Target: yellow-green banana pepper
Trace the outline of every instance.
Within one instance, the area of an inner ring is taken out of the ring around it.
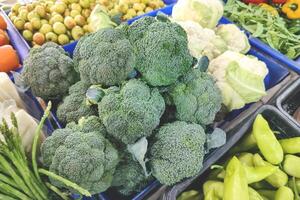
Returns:
[[[293,177],[300,178],[300,157],[293,155],[286,155],[283,163],[283,170],[289,175]]]
[[[253,154],[251,153],[244,152],[242,153],[237,156],[241,163],[244,165],[252,167],[254,166],[253,161]]]
[[[279,140],[280,143],[284,152],[284,153],[289,154],[295,154],[300,153],[300,137],[296,137],[292,138],[284,139]]]
[[[265,165],[267,166],[260,166],[254,167],[244,166],[247,179],[248,184],[254,183],[263,180],[273,174],[278,170],[278,167],[270,165]]]
[[[288,180],[288,178],[287,174],[283,172],[283,171],[278,168],[272,175],[268,176],[265,180],[274,187],[277,188],[278,188],[287,184]],[[261,156],[259,154],[255,154],[253,157],[253,161],[255,166],[273,166],[273,165],[263,160]]]
[[[279,142],[276,138],[268,123],[263,117],[261,114],[258,114],[253,124],[252,134],[253,134],[257,143],[257,145],[260,151],[266,160],[272,164],[276,165],[281,163],[283,160],[283,156],[284,156],[282,148]]]
[[[289,187],[283,186],[281,187],[277,190],[275,194],[275,199],[273,200],[294,200],[294,194],[292,190]]]
[[[176,199],[178,200],[201,200],[201,198],[199,192],[194,190],[190,190],[192,191],[188,191],[181,194],[179,198]]]
[[[249,198],[248,185],[245,171],[243,166],[236,156],[234,156],[229,162],[226,168],[226,171],[224,181],[224,193],[223,200],[241,200],[241,199],[245,200],[249,200]]]

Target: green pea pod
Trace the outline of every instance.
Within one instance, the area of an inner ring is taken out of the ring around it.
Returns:
[[[284,139],[279,140],[280,143],[285,154],[295,154],[300,153],[300,137],[296,137],[292,138]]]
[[[245,171],[243,166],[239,160],[234,156],[229,162],[226,168],[226,171],[224,181],[224,193],[223,200],[241,200],[241,199],[245,200],[249,200],[248,185]]]
[[[179,198],[176,199],[178,200],[201,200],[201,198],[199,192],[194,190],[190,190],[192,191],[188,191],[181,194]]]
[[[270,165],[266,165],[268,166],[260,166],[254,167],[244,166],[246,174],[248,184],[254,183],[263,180],[268,177],[274,173],[278,170],[278,167]]]
[[[274,187],[277,188],[278,188],[287,184],[288,180],[288,178],[287,174],[283,172],[283,171],[278,168],[272,175],[268,176],[265,180]],[[263,160],[263,159],[259,154],[255,154],[253,157],[253,161],[255,166],[273,166],[273,165]]]
[[[281,187],[277,190],[275,194],[275,199],[273,200],[294,200],[294,194],[292,190],[289,187],[283,186]]]
[[[250,187],[248,187],[249,193],[249,200],[263,200],[263,197],[256,191],[252,188]]]
[[[298,178],[300,178],[300,157],[293,155],[287,155],[286,154],[285,159],[283,163],[283,169],[288,175]]]
[[[222,199],[223,198],[224,190],[224,186],[223,182],[217,181],[209,181],[211,180],[207,181],[203,184],[203,191],[205,198],[205,200],[206,200],[206,196],[210,196],[208,197],[215,196],[213,197],[218,198]],[[210,191],[213,191],[213,193],[209,195],[208,195]]]
[[[270,190],[258,190],[257,192],[262,196],[268,199],[272,200],[276,199],[275,198],[276,191]]]
[[[248,151],[256,147],[257,146],[255,138],[253,134],[248,134],[244,137],[243,137],[237,146],[233,147],[231,151],[229,152],[232,154],[234,154],[240,152]]]
[[[239,161],[244,165],[252,167],[254,166],[253,161],[253,154],[251,153],[244,152],[238,155],[238,157]]]
[[[283,160],[283,156],[284,156],[282,148],[280,144],[276,138],[273,132],[270,128],[268,123],[263,117],[261,114],[258,114],[253,124],[252,134],[253,134],[257,143],[257,145],[260,151],[266,160],[272,164],[276,165],[281,163]]]

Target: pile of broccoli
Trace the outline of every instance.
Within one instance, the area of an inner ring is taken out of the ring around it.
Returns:
[[[166,185],[173,185],[187,178],[197,175],[201,169],[206,150],[205,146],[208,136],[207,127],[213,124],[216,115],[221,108],[222,98],[213,78],[205,70],[209,64],[201,59],[195,68],[195,59],[189,53],[186,33],[179,25],[163,17],[145,17],[135,22],[131,25],[122,25],[115,29],[107,28],[80,38],[74,54],[74,65],[71,72],[76,71],[80,74],[80,82],[70,81],[66,77],[61,83],[68,82],[67,90],[61,91],[60,87],[56,88],[64,98],[57,108],[57,115],[60,121],[67,127],[57,130],[42,143],[41,151],[43,163],[52,171],[71,180],[94,194],[105,191],[111,187],[118,191],[123,195],[128,196],[140,191],[148,184],[155,179]],[[69,189],[67,185],[63,185],[51,180],[55,186]],[[62,66],[68,65],[66,61]],[[68,76],[74,76],[70,72]]]

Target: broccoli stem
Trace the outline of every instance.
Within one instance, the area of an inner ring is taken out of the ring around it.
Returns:
[[[26,200],[31,200],[33,199],[29,197],[18,190],[12,187],[11,186],[0,181],[0,190],[2,191],[6,191],[4,192],[8,194],[7,195],[11,196],[9,197],[13,196],[19,199]]]
[[[38,172],[37,162],[36,155],[38,142],[40,138],[41,131],[46,119],[47,119],[50,113],[50,112],[52,105],[51,100],[48,104],[48,105],[38,126],[35,131],[34,136],[34,138],[32,148],[32,164],[33,170],[37,179],[41,182],[41,180],[40,176]]]
[[[45,183],[48,188],[54,192],[64,200],[70,200],[70,198],[66,194],[62,192],[56,187],[47,182]]]
[[[38,172],[47,176],[64,184],[69,187],[70,187],[75,190],[79,192],[81,194],[86,196],[91,197],[91,194],[86,190],[81,187],[75,183],[72,182],[66,179],[51,172],[47,170],[43,169],[38,169]]]
[[[13,179],[23,192],[30,197],[33,198],[34,196],[22,179],[15,171],[13,166],[10,165],[5,158],[1,155],[0,156],[0,161],[3,171],[8,173]]]

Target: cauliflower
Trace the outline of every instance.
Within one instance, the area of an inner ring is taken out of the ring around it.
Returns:
[[[202,27],[207,28],[215,28],[219,21],[223,15],[224,9],[223,2],[220,0],[179,0],[174,6],[172,13],[172,17],[177,21],[186,21],[190,20],[199,23]]]
[[[107,94],[98,104],[99,116],[106,128],[109,135],[111,135],[118,140],[126,144],[132,144],[142,137],[151,135],[153,130],[159,125],[160,119],[165,109],[165,103],[157,88],[149,88],[143,81],[132,79],[123,86],[119,92],[112,92]]]
[[[162,184],[171,185],[176,183],[184,179],[197,175],[200,171],[202,167],[203,159],[205,154],[204,150],[204,146],[206,139],[206,135],[203,128],[197,124],[191,124],[181,121],[177,121],[172,123],[162,126],[154,136],[152,140],[152,145],[150,148],[150,165],[152,172],[153,176]]]
[[[156,18],[150,17],[144,17],[134,22],[128,29],[129,38],[136,50],[137,54],[137,59],[136,68],[141,74],[143,79],[146,80],[149,85],[156,86],[164,86],[169,85],[175,82],[177,78],[187,72],[193,64],[193,58],[190,54],[188,48],[187,36],[185,32],[178,24],[170,22],[166,17],[160,16]]]
[[[117,150],[113,147],[109,141],[105,139],[101,133],[97,131],[83,133],[85,132],[75,131],[66,127],[65,129],[59,129],[54,131],[52,135],[45,140],[41,147],[41,154],[44,165],[48,167],[50,171],[71,181],[88,190],[92,194],[100,193],[108,189],[111,185],[114,172],[119,161]],[[59,187],[68,187],[50,178],[51,183]]]
[[[214,78],[210,75],[204,72],[201,72],[200,69],[192,69],[175,84],[170,91],[170,95],[174,104],[176,108],[176,117],[178,120],[196,123],[203,125],[207,125],[212,123],[214,121],[216,113],[221,109],[222,99],[221,93],[215,82]]]
[[[24,64],[24,70],[21,77],[26,85],[30,87],[34,95],[42,98],[46,100],[60,100],[68,91],[69,87],[77,81],[78,81],[79,77],[77,73],[74,69],[73,62],[71,58],[67,54],[62,47],[52,42],[49,42],[40,47],[31,49],[29,56],[25,59]]]
[[[201,28],[203,27],[199,24],[195,22],[191,21],[178,21],[177,23],[181,25],[186,32],[188,37],[188,44],[190,52],[195,58],[199,58],[203,56],[207,56],[210,60],[218,56],[227,50],[227,44],[223,41],[221,37],[215,34],[214,30],[206,28]]]
[[[219,36],[225,41],[228,48],[228,50],[229,50],[242,53],[243,54],[245,54],[249,51],[251,47],[249,43],[248,39],[244,32],[239,29],[236,25],[232,24],[222,24],[224,25],[219,25],[216,29],[216,34]]]
[[[227,51],[215,59],[211,61],[208,69],[209,71],[217,81],[217,84],[221,91],[223,99],[223,103],[227,108],[230,111],[244,107],[248,103],[256,102],[257,101],[266,94],[265,90],[264,80],[268,73],[268,70],[265,63],[259,60],[255,57],[248,56],[235,52],[231,51]]]
[[[99,84],[107,86],[117,85],[125,81],[130,74],[134,69],[136,65],[136,56],[133,47],[128,40],[124,31],[120,29],[106,28],[108,29],[102,29],[94,33],[80,39],[74,51],[74,57],[75,67],[80,73],[81,80],[88,84]]]

